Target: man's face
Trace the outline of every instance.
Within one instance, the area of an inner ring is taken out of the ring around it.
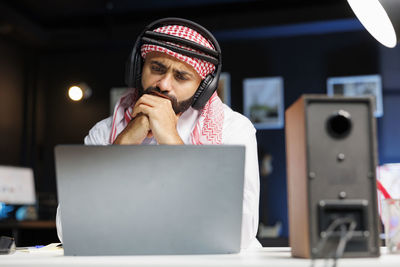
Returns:
[[[142,71],[142,86],[146,89],[141,89],[140,94],[157,92],[166,96],[171,100],[175,113],[178,114],[184,112],[192,103],[194,94],[201,83],[201,77],[195,70],[193,67],[173,57],[163,53],[157,52],[152,52],[147,54]]]

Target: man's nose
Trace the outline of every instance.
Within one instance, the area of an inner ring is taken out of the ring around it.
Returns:
[[[170,92],[172,89],[172,75],[171,75],[168,73],[166,73],[166,74],[162,76],[160,80],[158,80],[157,85],[158,88],[160,88],[160,90],[164,92],[165,91]]]

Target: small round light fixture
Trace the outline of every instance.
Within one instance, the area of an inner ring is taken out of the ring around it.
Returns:
[[[79,84],[71,86],[68,90],[68,95],[70,99],[76,102],[85,99],[89,98],[91,96],[92,92],[91,88],[85,83],[79,83]]]
[[[68,91],[68,95],[70,99],[74,101],[78,101],[82,100],[83,96],[83,92],[81,88],[78,86],[71,86]]]

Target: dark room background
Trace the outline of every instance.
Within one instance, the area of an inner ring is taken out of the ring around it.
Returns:
[[[55,145],[83,143],[83,139],[90,129],[96,122],[109,116],[110,88],[124,87],[125,62],[131,50],[136,37],[144,26],[158,18],[175,16],[194,20],[209,29],[219,40],[223,55],[223,72],[229,72],[231,79],[231,107],[238,112],[243,112],[243,78],[282,76],[284,83],[284,100],[286,109],[302,94],[311,93],[326,94],[327,77],[372,74],[381,74],[383,82],[383,94],[384,116],[377,119],[379,156],[379,164],[400,161],[400,128],[397,118],[400,100],[400,48],[388,49],[377,43],[359,23],[345,1],[297,1],[293,0],[267,1],[148,1],[144,4],[139,1],[98,0],[82,1],[36,1],[30,0],[12,1],[0,1],[0,151],[0,165],[26,166],[34,169],[36,188],[38,196],[39,215],[46,219],[55,219],[56,189],[53,151]],[[286,165],[284,129],[258,130],[257,135],[259,150],[272,155],[273,172],[267,177],[261,176],[260,221],[265,225],[271,226],[281,221],[283,226],[280,236],[287,240]],[[77,82],[85,82],[92,88],[93,94],[89,99],[76,103],[67,99],[67,88]]]

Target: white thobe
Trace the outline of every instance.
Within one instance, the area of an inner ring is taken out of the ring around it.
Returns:
[[[224,104],[224,120],[222,132],[222,143],[232,145],[243,145],[246,147],[245,162],[245,173],[243,206],[242,229],[241,248],[244,249],[251,247],[261,246],[256,237],[258,227],[259,201],[259,193],[260,189],[257,150],[257,145],[255,133],[255,129],[250,121],[242,115],[234,111]],[[112,124],[112,116],[97,123],[89,132],[84,141],[86,145],[110,145],[110,136]],[[200,115],[200,111],[190,108],[180,116],[178,121],[177,128],[178,133],[182,140],[186,144],[191,144],[191,140],[190,136]],[[60,212],[57,208],[57,233],[61,241],[62,236],[60,216]],[[146,138],[142,144],[158,144],[154,138]]]

